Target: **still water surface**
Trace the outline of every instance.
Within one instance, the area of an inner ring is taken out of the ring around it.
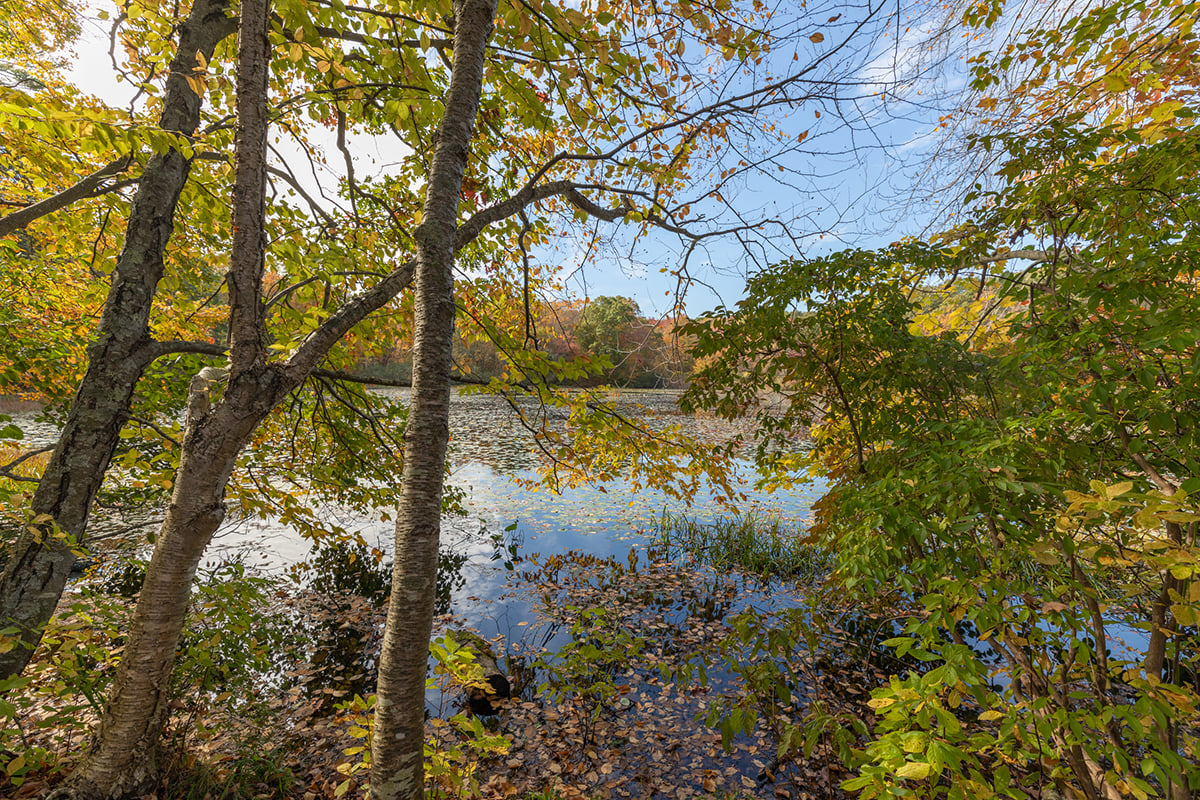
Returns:
[[[624,560],[631,548],[643,549],[652,541],[654,523],[666,512],[683,513],[705,522],[730,513],[729,509],[714,502],[711,493],[701,493],[688,503],[648,488],[635,492],[623,480],[565,489],[559,495],[546,490],[532,491],[517,484],[515,480],[535,478],[539,466],[531,435],[522,426],[516,412],[502,400],[489,395],[454,395],[451,404],[450,485],[464,490],[466,514],[443,519],[443,548],[463,564],[452,591],[448,610],[480,626],[484,636],[494,633],[480,615],[495,615],[494,600],[503,594],[510,576],[496,559],[495,537],[518,543],[523,554],[559,555],[574,551]],[[210,552],[215,559],[241,552],[249,565],[277,572],[306,559],[311,545],[292,530],[269,520],[242,520],[229,522],[216,537]],[[707,440],[723,441],[740,432],[734,425],[713,418],[684,415],[675,407],[677,393],[666,391],[624,391],[615,399],[622,409],[656,425],[673,424]],[[800,491],[770,495],[753,487],[756,475],[750,462],[739,462],[739,488],[747,497],[743,507],[802,521],[822,489],[816,483]],[[391,554],[394,524],[377,518],[353,517],[334,507],[324,511],[349,531],[358,531],[367,543]],[[408,390],[388,390],[399,402],[408,402]],[[531,404],[524,412],[536,413]]]
[[[622,480],[565,489],[560,493],[528,490],[516,481],[536,478],[539,463],[531,434],[523,426],[518,415],[504,400],[489,395],[456,393],[452,396],[449,486],[464,490],[466,514],[443,519],[443,563],[458,566],[458,575],[449,576],[449,594],[441,608],[478,627],[485,636],[496,632],[497,599],[505,595],[511,577],[496,558],[496,539],[519,546],[522,555],[556,556],[573,552],[625,559],[631,548],[643,551],[652,542],[654,524],[666,513],[685,513],[702,523],[730,513],[730,509],[715,502],[711,493],[702,492],[686,502],[648,488],[636,492]],[[295,531],[271,519],[229,519],[215,537],[207,558],[209,567],[234,556],[256,571],[279,575],[310,557],[312,544]],[[676,407],[677,392],[625,390],[610,397],[622,411],[655,427],[675,425],[706,441],[722,442],[745,430],[713,417],[684,415]],[[788,493],[768,494],[753,487],[756,474],[748,460],[739,463],[739,488],[746,500],[739,507],[803,521],[823,487],[816,483]],[[362,517],[337,507],[325,507],[320,513],[347,530],[359,533],[369,545],[391,554],[394,524],[377,517]],[[26,431],[25,444],[36,447],[52,443],[57,431],[24,412],[13,419]],[[380,392],[407,405],[411,390],[386,388]],[[527,418],[535,418],[539,411],[531,400],[518,402]],[[509,619],[527,615],[527,610],[508,606],[498,611]]]
[[[521,732],[564,725],[557,694],[541,696],[535,686],[548,678],[547,669],[530,667],[540,658],[560,659],[563,648],[582,635],[567,620],[585,621],[592,607],[619,614],[635,608],[637,631],[655,639],[658,648],[611,667],[622,696],[607,702],[602,716],[570,717],[569,732],[589,725],[596,752],[584,747],[567,769],[587,779],[596,796],[647,796],[666,786],[700,795],[699,780],[747,790],[772,748],[763,737],[739,737],[734,754],[723,753],[698,717],[710,702],[707,687],[680,688],[658,674],[658,665],[688,659],[693,648],[724,631],[724,619],[750,606],[764,608],[789,603],[788,592],[697,570],[685,572],[649,565],[656,524],[664,512],[685,513],[702,523],[730,513],[703,490],[686,503],[655,490],[635,491],[622,480],[553,492],[528,490],[515,481],[534,478],[539,466],[533,443],[516,412],[502,400],[484,395],[455,395],[451,405],[450,486],[463,490],[466,514],[444,519],[439,627],[471,627],[495,643],[515,682],[516,704],[500,724],[514,735],[514,773],[563,770],[563,764],[547,757],[544,739]],[[334,613],[319,621],[297,620],[320,635],[305,656],[317,676],[306,680],[304,692],[340,695],[370,691],[378,638],[379,595],[371,598],[377,616],[344,621]],[[234,557],[251,569],[282,576],[313,554],[309,542],[276,520],[230,520],[218,533],[208,554],[208,568]],[[624,412],[654,425],[676,425],[707,440],[724,441],[740,430],[716,419],[681,415],[673,392],[623,392],[616,401]],[[771,496],[753,488],[755,475],[749,462],[741,462],[739,480],[746,507],[803,521],[821,487]],[[328,506],[320,512],[390,556],[393,523]],[[461,691],[433,686],[426,697],[431,715],[446,717],[462,708]],[[36,427],[30,414],[19,421],[34,446],[53,439],[54,431]],[[728,681],[719,669],[708,673],[714,693]],[[408,391],[391,391],[399,403],[408,401]],[[312,589],[327,588],[309,572]],[[770,787],[760,787],[753,795],[770,797]],[[619,565],[637,563],[631,573]]]

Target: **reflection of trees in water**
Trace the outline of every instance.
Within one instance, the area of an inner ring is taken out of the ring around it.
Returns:
[[[317,546],[307,561],[294,567],[295,575],[302,583],[314,589],[332,594],[362,597],[375,605],[382,605],[390,593],[393,561],[384,558],[378,549],[372,549],[361,543],[336,542]],[[453,593],[466,583],[462,570],[468,559],[468,554],[443,545],[439,554],[435,608],[436,615],[448,613]]]
[[[317,546],[308,560],[294,568],[295,577],[319,598],[320,608],[315,614],[302,615],[297,620],[306,642],[301,679],[308,697],[326,694],[332,697],[341,693],[362,694],[370,691],[375,681],[380,640],[378,618],[391,589],[392,561],[362,543],[337,542]],[[435,599],[435,615],[448,613],[454,592],[466,584],[463,568],[470,556],[445,545],[439,554]]]

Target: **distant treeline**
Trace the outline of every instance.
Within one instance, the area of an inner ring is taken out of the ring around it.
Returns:
[[[602,296],[586,302],[542,302],[539,317],[527,335],[552,362],[589,365],[585,375],[566,368],[556,382],[583,386],[612,385],[639,388],[685,388],[693,368],[689,342],[678,330],[688,321],[685,316],[657,318],[643,316],[637,303],[628,297]],[[497,377],[514,378],[514,370],[502,340],[462,324],[456,332],[453,354],[457,373],[485,381]],[[412,358],[411,340],[406,337],[380,353],[362,357],[357,366],[357,373],[382,379],[403,381],[411,378]]]

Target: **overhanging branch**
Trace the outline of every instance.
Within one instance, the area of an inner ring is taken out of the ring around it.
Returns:
[[[79,200],[93,195],[98,187],[107,179],[123,172],[132,163],[132,154],[128,154],[118,159],[114,160],[55,195],[4,216],[0,218],[0,236],[8,235],[27,226],[38,219],[61,209]]]

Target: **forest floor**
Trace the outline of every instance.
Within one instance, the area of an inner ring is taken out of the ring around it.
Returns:
[[[428,720],[433,796],[497,798],[839,798],[846,774],[837,758],[820,746],[809,759],[776,760],[780,726],[797,722],[814,698],[832,713],[870,721],[869,692],[886,674],[855,655],[839,663],[807,661],[805,685],[792,686],[788,703],[747,696],[725,666],[725,657],[736,657],[737,638],[730,622],[747,607],[786,614],[786,590],[737,575],[723,575],[680,559],[648,563],[570,553],[523,565],[510,576],[510,590],[531,600],[538,613],[490,642],[509,675],[514,695],[492,717],[474,718],[468,714],[462,688],[450,674],[435,675],[429,699],[439,711]],[[163,786],[146,797],[226,800],[263,797],[309,800],[361,796],[364,782],[365,700],[373,679],[385,609],[362,596],[293,589],[274,589],[265,617],[301,633],[271,653],[270,669],[245,682],[204,679],[207,689],[186,691],[174,705]],[[54,769],[80,748],[95,706],[76,702],[73,730],[65,731],[52,709],[27,707],[26,743],[47,747],[47,769],[31,772],[22,787],[7,787],[13,798],[38,797],[62,775]],[[758,725],[723,742],[713,708],[753,708]],[[446,614],[437,620],[435,636],[464,623]],[[57,663],[31,672],[46,678]]]

